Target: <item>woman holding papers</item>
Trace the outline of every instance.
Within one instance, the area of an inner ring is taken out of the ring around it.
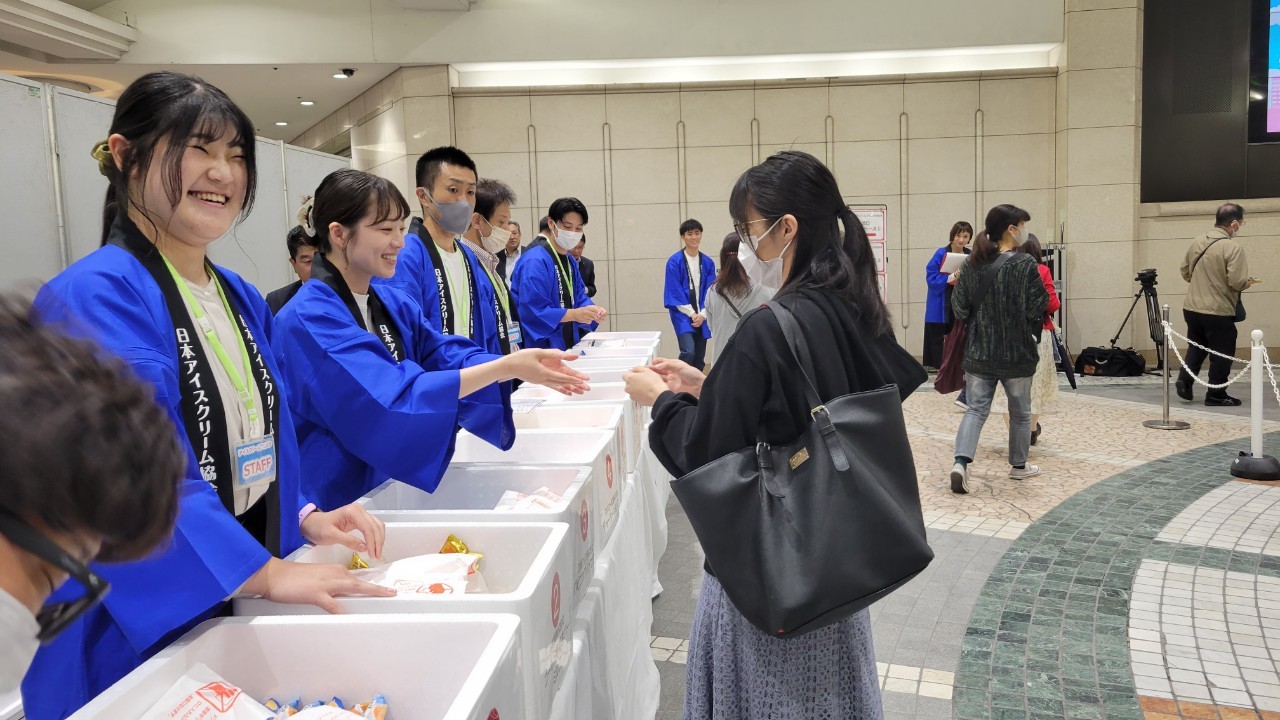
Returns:
[[[936,369],[942,365],[943,337],[951,330],[952,318],[950,296],[960,270],[950,271],[950,264],[946,263],[948,254],[966,254],[970,252],[968,246],[973,234],[972,226],[963,220],[953,224],[948,244],[935,252],[926,268],[926,277],[928,285],[922,363],[926,368]],[[944,271],[944,264],[948,266]]]

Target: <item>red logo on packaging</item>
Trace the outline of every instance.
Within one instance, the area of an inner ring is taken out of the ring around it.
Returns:
[[[588,503],[585,498],[582,502],[580,512],[580,531],[582,540],[587,541],[589,530],[589,512]]]
[[[490,710],[487,720],[500,720],[499,714],[496,708]]]
[[[561,595],[561,587],[559,575],[557,572],[553,578],[551,598],[552,627],[557,629],[560,617]]]
[[[219,712],[227,712],[231,710],[242,692],[239,688],[222,682],[212,682],[197,690],[196,694],[202,699]]]
[[[614,483],[614,479],[612,457],[611,455],[606,455],[606,469],[607,483],[609,488],[612,488]]]

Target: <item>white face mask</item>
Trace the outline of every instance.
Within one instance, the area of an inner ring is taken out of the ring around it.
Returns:
[[[0,695],[5,695],[18,689],[39,647],[39,642],[36,638],[40,626],[29,609],[6,591],[0,589]]]
[[[741,243],[739,247],[739,260],[752,283],[762,288],[771,294],[776,293],[782,284],[783,261],[782,256],[790,246],[791,242],[787,243],[777,257],[766,261],[758,259],[751,246],[759,247],[760,240],[767,236],[778,224],[780,219],[759,236],[750,236],[751,243]]]
[[[487,236],[481,235],[482,246],[490,253],[496,254],[505,249],[506,245],[512,234],[510,230],[490,224],[486,220],[485,224],[489,225],[491,234]]]
[[[571,231],[562,229],[557,226],[555,242],[560,248],[567,252],[577,246],[585,233],[581,231]]]

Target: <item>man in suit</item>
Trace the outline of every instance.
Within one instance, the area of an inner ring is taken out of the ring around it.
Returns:
[[[593,261],[583,256],[586,242],[585,233],[582,239],[570,252],[578,261],[580,270],[586,289],[586,293],[588,297],[594,297],[596,292],[594,266]]]
[[[314,238],[308,236],[302,226],[298,225],[289,231],[287,238],[287,244],[290,257],[289,261],[299,280],[269,293],[265,299],[273,315],[277,314],[283,307],[298,291],[305,282],[310,278],[313,258],[318,248]]]
[[[514,268],[516,262],[519,258],[523,251],[520,245],[522,234],[520,224],[514,220],[509,220],[506,225],[510,233],[505,249],[497,254],[498,259],[497,272],[505,281],[510,279],[509,271]]]

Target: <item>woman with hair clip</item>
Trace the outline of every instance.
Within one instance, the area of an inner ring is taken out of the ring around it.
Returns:
[[[37,296],[37,308],[49,319],[65,320],[69,331],[93,336],[153,387],[157,402],[167,410],[188,455],[176,527],[170,541],[143,561],[94,568],[113,588],[101,603],[40,650],[23,686],[24,709],[31,720],[63,719],[202,620],[226,612],[226,600],[237,594],[260,595],[281,602],[310,603],[335,613],[338,594],[394,595],[391,591],[356,579],[342,566],[290,563],[277,558],[308,542],[341,545],[380,556],[384,526],[357,505],[322,513],[300,496],[297,445],[272,348],[272,315],[258,290],[230,271],[210,264],[206,252],[252,205],[256,183],[253,124],[220,89],[194,77],[170,72],[145,74],[122,92],[107,137],[93,152],[110,184],[104,209],[103,246],[50,281]],[[63,589],[52,600],[68,600]]]
[[[720,254],[720,271],[707,294],[703,312],[711,328],[718,353],[723,353],[727,347],[743,317],[750,311],[769,301],[773,294],[752,283],[738,258],[740,239],[735,231],[724,238]]]
[[[1031,384],[1039,359],[1035,330],[1041,327],[1050,300],[1034,258],[1016,251],[1027,238],[1026,224],[1032,216],[1019,207],[1004,204],[993,207],[987,214],[984,231],[978,234],[973,252],[957,282],[952,304],[956,316],[966,321],[969,333],[963,363],[968,407],[957,432],[954,463],[949,476],[953,493],[969,493],[969,466],[973,462],[982,429],[987,419],[997,385],[1003,386],[1008,399],[1011,422],[1008,447],[1009,477],[1019,480],[1037,476],[1041,469],[1026,462],[1031,438]]]
[[[743,173],[734,186],[729,204],[740,241],[739,252],[748,277],[761,288],[779,288],[774,300],[794,314],[811,357],[820,358],[814,380],[820,397],[833,397],[895,385],[904,399],[928,378],[922,367],[895,341],[887,309],[879,296],[870,244],[859,220],[845,204],[833,174],[812,155],[788,150]],[[842,621],[794,638],[777,638],[755,627],[733,606],[711,568],[707,566],[690,637],[685,715],[688,720],[856,718],[866,720],[883,717],[868,612],[863,610]],[[761,441],[776,445],[787,445],[808,428],[811,416],[803,377],[774,313],[754,310],[744,317],[733,339],[707,377],[671,361],[658,368],[640,368],[626,377],[632,399],[654,407],[649,443],[666,469],[676,477]]]
[[[505,450],[515,441],[508,381],[515,378],[556,387],[567,393],[581,391],[585,377],[563,364],[577,356],[563,351],[525,350],[504,356],[489,354],[465,337],[436,332],[409,296],[387,284],[371,285],[372,277],[389,278],[395,271],[411,209],[392,182],[361,171],[346,169],[332,172],[318,186],[305,228],[319,244],[311,279],[275,319],[282,341],[275,346],[290,404],[297,416],[297,436],[302,455],[304,491],[319,502],[342,503],[356,500],[392,477],[430,492],[436,488],[453,453],[456,432],[460,426]]]
[[[935,252],[926,267],[926,278],[928,289],[925,320],[922,364],[927,368],[941,368],[944,336],[951,330],[954,317],[950,307],[951,296],[960,271],[944,273],[941,269],[948,254],[970,254],[968,246],[973,234],[973,228],[968,222],[958,221],[952,227],[949,236],[949,242]]]

